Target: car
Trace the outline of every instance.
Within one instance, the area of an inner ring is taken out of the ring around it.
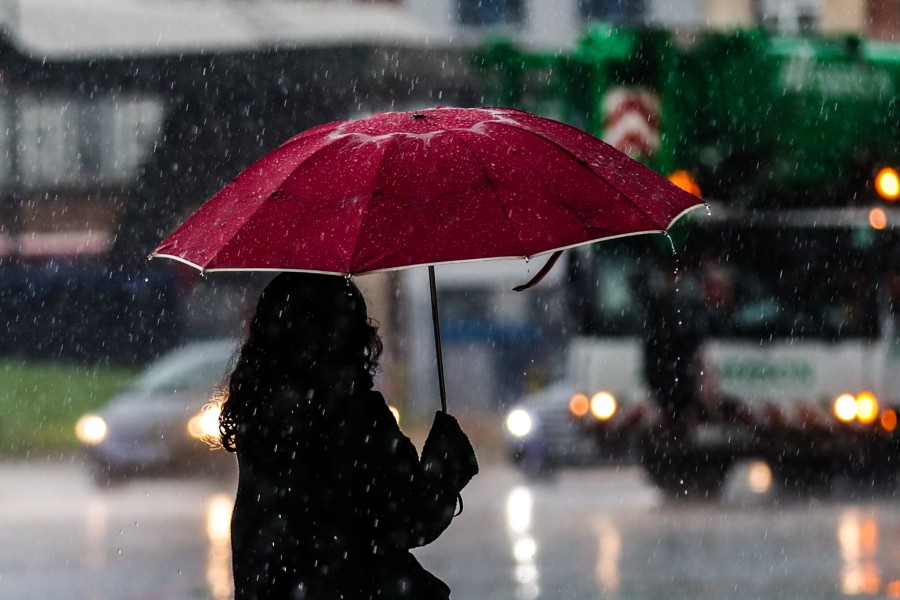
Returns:
[[[504,427],[508,453],[512,463],[528,476],[542,477],[563,469],[627,463],[635,459],[638,439],[635,414],[623,415],[614,397],[607,393],[599,393],[590,398],[582,393],[573,393],[575,386],[565,380],[524,397],[507,412]]]
[[[215,449],[219,438],[218,419],[224,381],[237,353],[238,341],[231,339],[215,340],[189,343],[163,356],[154,362],[123,391],[115,396],[99,412],[82,416],[76,424],[76,434],[85,447],[85,461],[96,484],[104,486],[138,476],[166,473],[203,473],[222,474],[235,467],[233,456],[221,448]]]

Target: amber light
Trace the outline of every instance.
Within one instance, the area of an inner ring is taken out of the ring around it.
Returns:
[[[898,418],[896,412],[892,409],[888,408],[882,413],[880,421],[881,425],[885,430],[889,432],[893,432],[896,428],[898,423]]]
[[[887,167],[878,171],[875,177],[875,188],[878,194],[886,200],[891,201],[897,200],[900,196],[900,174],[897,170]]]
[[[694,179],[691,173],[685,170],[678,170],[669,175],[668,179],[679,188],[698,197],[702,197],[700,188]]]
[[[869,213],[868,220],[870,225],[873,229],[880,230],[886,229],[888,224],[887,215],[883,209],[877,207],[871,209]]]
[[[586,415],[590,408],[590,401],[586,394],[580,393],[576,393],[571,398],[569,402],[569,409],[572,415],[578,417],[582,417]]]

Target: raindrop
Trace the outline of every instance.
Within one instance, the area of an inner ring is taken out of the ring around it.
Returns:
[[[675,246],[674,241],[670,234],[666,231],[667,232],[663,232],[663,234],[668,242],[673,256],[676,254],[676,250]]]

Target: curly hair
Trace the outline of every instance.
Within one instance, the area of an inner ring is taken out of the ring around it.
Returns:
[[[248,333],[228,382],[227,397],[222,406],[219,424],[222,444],[228,451],[235,452],[242,436],[252,430],[271,425],[286,417],[274,406],[276,391],[287,386],[312,390],[343,390],[348,393],[358,389],[371,389],[383,347],[375,324],[368,318],[364,297],[349,278],[312,273],[282,273],[275,277],[264,290],[249,325]]]

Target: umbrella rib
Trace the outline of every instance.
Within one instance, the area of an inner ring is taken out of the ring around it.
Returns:
[[[516,240],[521,250],[521,256],[527,257],[528,255],[524,245],[517,231],[508,211],[501,200],[500,195],[497,190],[496,182],[491,178],[484,165],[470,145],[460,136],[453,130],[449,130],[448,133],[457,140],[468,150],[486,178],[488,183],[492,190],[497,204],[501,210],[508,222]]]
[[[366,199],[366,210],[362,211],[360,217],[357,232],[347,266],[346,270],[348,274],[353,274],[352,267],[356,264],[357,252],[359,248],[360,239],[366,219],[370,213],[369,209],[374,201],[374,195],[370,193]],[[383,145],[382,155],[378,161],[378,166],[375,170],[375,176],[374,178],[376,185],[379,180],[379,176],[385,156],[391,144],[390,142]],[[392,138],[390,141],[394,141]]]
[[[632,200],[630,196],[622,191],[615,185],[596,172],[587,162],[580,158],[567,148],[558,142],[548,137],[523,127],[511,125],[507,125],[510,127],[545,141],[558,148],[571,157],[579,164],[586,169],[595,177],[611,188],[652,222],[658,224],[651,214]],[[668,224],[660,230],[664,231],[668,228]],[[577,131],[586,135],[584,132],[573,127]],[[498,125],[506,125],[505,122]],[[651,172],[655,173],[647,167]]]
[[[570,216],[581,223],[585,230],[592,231],[597,231],[597,228],[589,222],[585,216],[567,206],[560,205],[561,208],[565,208]],[[557,144],[557,146],[583,166],[585,166],[579,158]],[[553,142],[552,141],[543,136],[537,135],[535,136],[541,139]],[[613,188],[617,193],[622,194],[619,190]],[[598,176],[605,184],[607,182]],[[609,230],[601,230],[610,233]]]
[[[244,218],[241,224],[235,228],[228,237],[219,247],[207,262],[211,262],[230,246],[242,232],[242,228],[252,221],[260,212],[266,208],[266,202],[274,193],[278,192],[287,180],[292,177],[314,157],[330,148],[327,144],[314,149],[299,163],[293,166],[281,181],[270,191],[261,198],[258,205],[253,209],[251,213]],[[290,141],[282,145],[276,152],[287,146],[292,142]]]

